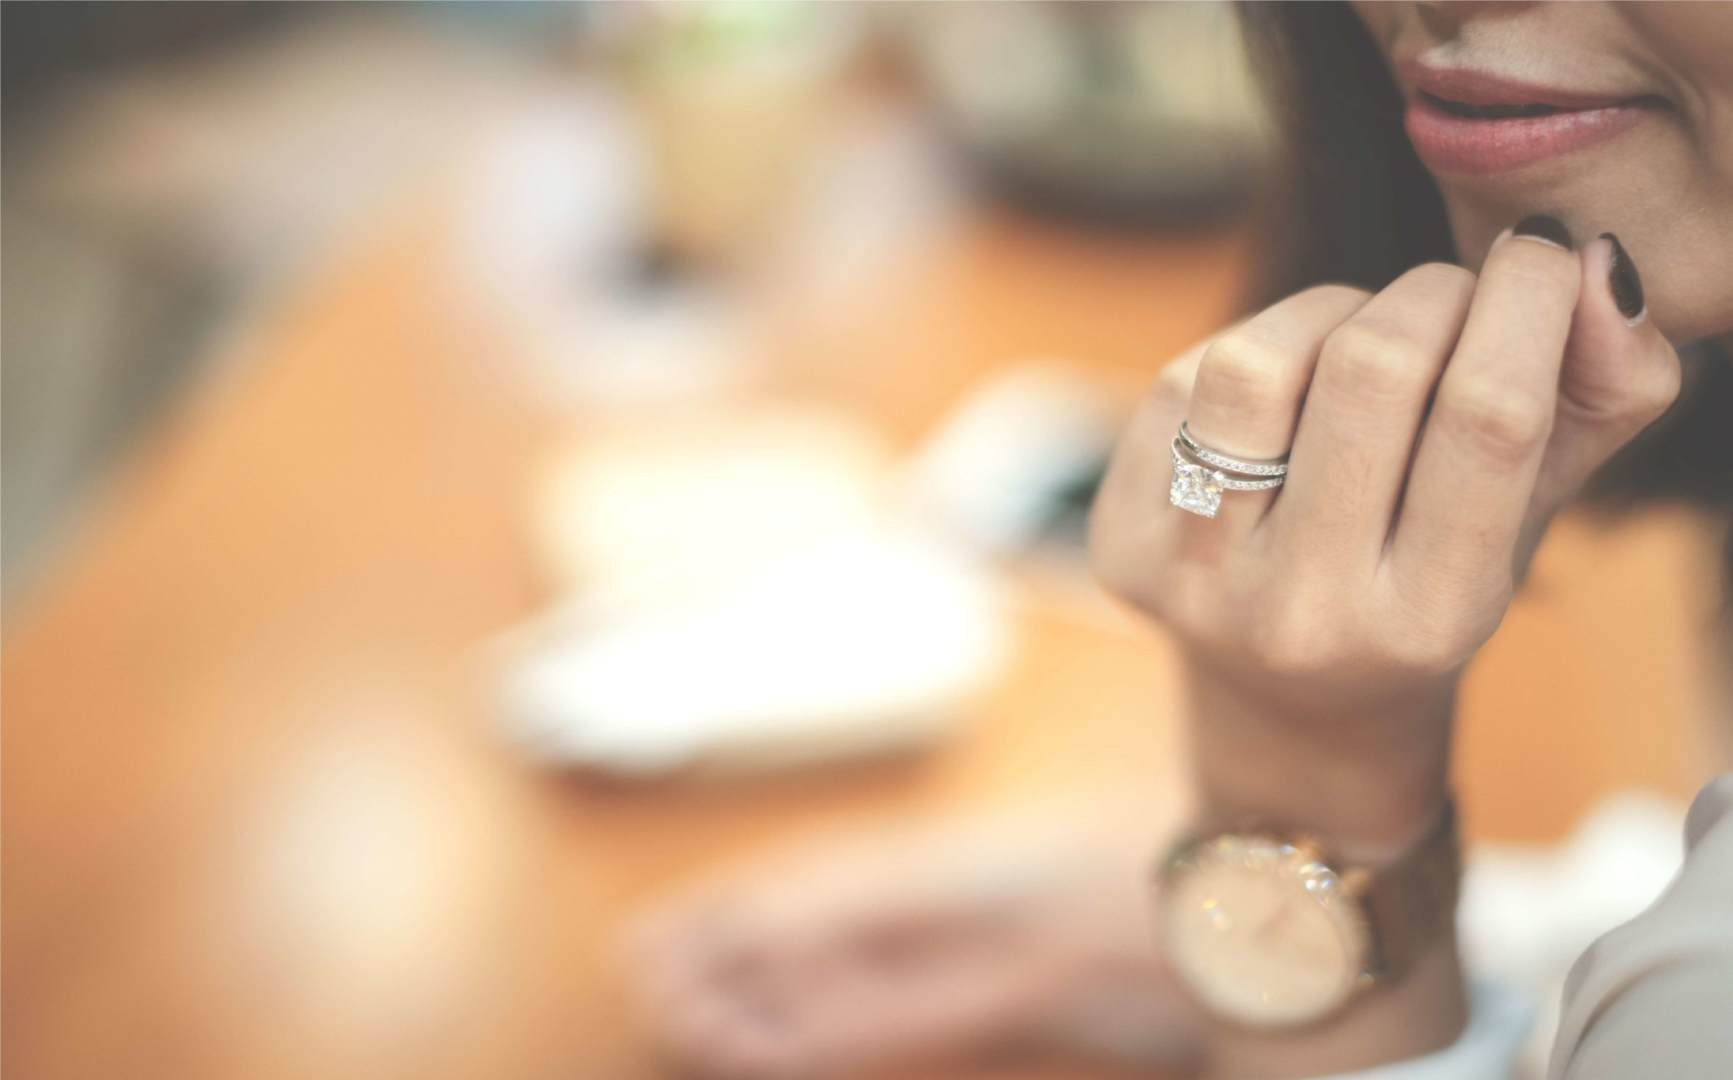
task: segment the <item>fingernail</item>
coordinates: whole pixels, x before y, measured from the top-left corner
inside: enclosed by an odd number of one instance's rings
[[[1568,252],[1573,249],[1573,242],[1569,232],[1563,223],[1556,218],[1545,214],[1534,214],[1524,218],[1513,227],[1513,234],[1540,240],[1554,245]]]
[[[1612,248],[1608,277],[1609,289],[1617,307],[1629,323],[1634,324],[1640,321],[1646,310],[1646,303],[1640,276],[1633,262],[1615,234],[1608,232],[1601,234],[1601,238],[1608,240]]]

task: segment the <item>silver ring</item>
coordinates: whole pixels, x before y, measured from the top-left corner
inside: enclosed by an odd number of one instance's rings
[[[1189,447],[1181,436],[1176,436],[1171,444],[1173,473],[1170,489],[1170,504],[1182,510],[1208,518],[1217,517],[1223,493],[1227,491],[1263,491],[1277,488],[1285,484],[1285,475],[1256,478],[1236,477],[1189,457]]]
[[[1204,446],[1190,433],[1187,420],[1181,422],[1178,438],[1192,455],[1200,461],[1223,470],[1261,477],[1284,477],[1288,470],[1287,455],[1268,459],[1248,459],[1238,458]],[[1261,490],[1264,488],[1231,488],[1230,490]]]

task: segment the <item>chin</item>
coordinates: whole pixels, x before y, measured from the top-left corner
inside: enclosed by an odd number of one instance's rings
[[[1733,334],[1733,266],[1721,245],[1706,243],[1713,230],[1679,223],[1677,219],[1665,222],[1635,221],[1628,210],[1541,200],[1492,206],[1447,198],[1447,207],[1457,248],[1462,264],[1477,269],[1500,232],[1528,212],[1542,211],[1554,214],[1566,223],[1579,247],[1608,231],[1615,232],[1637,265],[1643,281],[1650,319],[1677,346]]]

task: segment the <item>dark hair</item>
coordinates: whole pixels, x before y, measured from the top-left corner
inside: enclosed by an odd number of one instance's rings
[[[1402,127],[1403,102],[1373,39],[1347,3],[1242,2],[1238,5],[1246,46],[1285,144],[1279,183],[1264,206],[1269,258],[1259,269],[1251,299],[1258,308],[1311,284],[1334,280],[1377,290],[1419,262],[1457,259],[1440,192],[1412,150]],[[1586,494],[1597,506],[1618,507],[1663,500],[1688,501],[1726,522],[1733,517],[1733,358],[1707,342],[1682,351],[1686,382],[1676,406],[1601,471]],[[1729,530],[1725,550],[1729,584],[1733,586],[1733,530]]]

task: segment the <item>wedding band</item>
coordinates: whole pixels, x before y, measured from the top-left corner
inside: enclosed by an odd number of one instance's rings
[[[1213,481],[1224,491],[1263,491],[1281,487],[1285,482],[1285,475],[1276,475],[1256,478],[1232,476],[1219,469],[1204,469],[1202,465],[1187,456],[1191,448],[1176,437],[1172,448],[1175,464],[1186,464],[1209,473]]]
[[[1178,438],[1193,457],[1204,463],[1226,471],[1261,477],[1282,477],[1288,472],[1287,455],[1268,459],[1248,459],[1238,458],[1207,447],[1201,443],[1190,433],[1187,421],[1181,421]],[[1228,488],[1225,490],[1261,490],[1279,485],[1270,484],[1257,488]]]
[[[1285,482],[1285,475],[1251,478],[1232,476],[1220,469],[1210,467],[1191,457],[1189,445],[1181,435],[1175,437],[1171,444],[1173,471],[1169,496],[1171,505],[1202,517],[1213,518],[1217,516],[1223,493],[1227,491],[1263,491],[1281,487]]]

